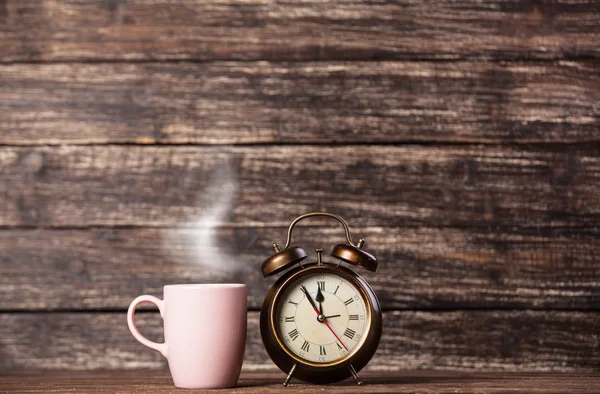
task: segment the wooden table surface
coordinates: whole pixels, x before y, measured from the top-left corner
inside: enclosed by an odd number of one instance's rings
[[[327,386],[309,385],[293,381],[286,389],[281,386],[284,375],[280,373],[263,373],[247,372],[243,373],[236,388],[218,391],[225,393],[308,393],[316,392],[341,393],[363,392],[368,393],[484,393],[525,392],[548,393],[600,393],[600,373],[595,374],[520,373],[483,373],[407,371],[402,372],[361,374],[364,381],[363,386],[358,386],[350,380]],[[68,392],[85,393],[180,393],[184,391],[174,387],[167,371],[90,371],[69,372],[41,371],[39,372],[19,372],[8,374],[4,372],[0,377],[0,393],[14,392],[25,393],[64,393]],[[211,390],[194,390],[200,392]]]

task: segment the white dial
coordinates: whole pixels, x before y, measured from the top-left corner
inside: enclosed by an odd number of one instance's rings
[[[295,282],[280,295],[275,317],[278,331],[280,337],[291,352],[303,359],[316,363],[331,363],[345,356],[356,348],[366,333],[368,326],[367,308],[359,290],[354,284],[334,274],[314,274],[303,278]]]

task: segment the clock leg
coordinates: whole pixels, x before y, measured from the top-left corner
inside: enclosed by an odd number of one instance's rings
[[[289,382],[291,379],[295,371],[297,364],[294,364],[291,369],[286,378],[283,384],[284,387],[287,387]]]
[[[358,385],[362,385],[363,383],[360,379],[356,371],[352,365],[350,363],[349,368],[349,369],[351,373],[357,384]]]

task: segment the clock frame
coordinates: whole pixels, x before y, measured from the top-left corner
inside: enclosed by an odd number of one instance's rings
[[[301,265],[287,272],[277,280],[268,292],[263,303],[260,318],[260,326],[262,339],[268,353],[275,364],[283,371],[289,371],[285,386],[291,376],[307,382],[323,384],[336,382],[353,376],[360,383],[357,374],[370,360],[378,347],[382,331],[382,313],[377,297],[367,282],[359,275],[350,269],[337,265],[321,262],[319,249],[319,257],[318,262]],[[326,363],[317,363],[301,358],[288,349],[284,341],[280,336],[276,326],[276,313],[281,294],[288,288],[307,276],[325,274],[339,276],[354,285],[358,290],[366,306],[366,326],[365,333],[356,346],[347,354],[339,359]]]

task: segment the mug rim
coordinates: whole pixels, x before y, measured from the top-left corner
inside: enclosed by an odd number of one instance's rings
[[[246,284],[240,283],[201,283],[197,284],[176,284],[164,285],[164,289],[170,288],[189,289],[196,289],[217,288],[230,289],[239,288],[243,288],[247,287]]]

